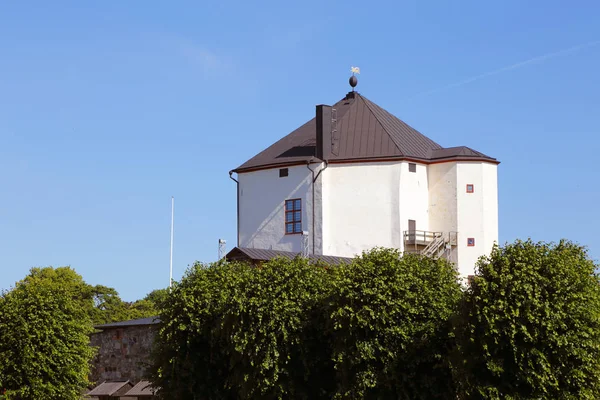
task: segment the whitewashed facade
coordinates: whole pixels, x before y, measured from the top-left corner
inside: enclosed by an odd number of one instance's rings
[[[347,106],[344,116],[334,121],[331,139],[332,146],[340,148],[337,155],[317,150],[318,157],[309,155],[300,160],[296,155],[310,146],[300,140],[303,135],[310,135],[310,127],[303,126],[286,138],[288,143],[277,143],[236,170],[238,186],[238,247],[302,252],[302,232],[308,233],[308,248],[311,253],[347,257],[352,257],[375,247],[388,247],[406,251],[430,251],[437,237],[440,244],[433,253],[455,262],[462,276],[472,275],[478,257],[488,254],[498,239],[498,210],[497,161],[468,148],[434,148],[428,152],[429,159],[406,156],[407,151],[397,146],[404,154],[395,156],[364,154],[350,159],[350,140],[344,141],[344,135],[356,141],[360,136],[373,137],[373,152],[384,152],[377,148],[377,125],[366,134],[348,124],[345,130],[343,117],[351,119],[354,102],[364,101],[364,110],[375,110],[373,118],[384,120],[381,130],[389,133],[394,143],[402,142],[403,136],[393,137],[393,127],[385,125],[384,115],[369,102],[354,95]],[[331,130],[317,118],[313,146],[329,146],[329,138],[319,139],[319,129]],[[289,137],[298,135],[297,145]],[[280,154],[291,154],[288,160]],[[275,163],[269,163],[269,158],[276,158]],[[294,204],[301,204],[300,209],[294,209]],[[413,139],[406,133],[406,141]]]

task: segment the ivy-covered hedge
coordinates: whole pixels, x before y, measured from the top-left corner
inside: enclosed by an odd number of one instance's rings
[[[600,399],[600,283],[585,249],[566,241],[553,245],[528,241],[493,249],[491,256],[480,259],[472,286],[461,288],[455,268],[449,262],[412,255],[401,256],[396,250],[375,249],[354,259],[352,263],[335,266],[313,264],[302,258],[273,260],[256,267],[240,263],[196,264],[161,302],[161,324],[153,355],[152,379],[162,399]]]

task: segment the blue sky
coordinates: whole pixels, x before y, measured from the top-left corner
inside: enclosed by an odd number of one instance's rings
[[[360,66],[358,91],[444,146],[467,145],[499,159],[500,243],[520,238],[549,241],[567,238],[588,246],[592,258],[600,259],[600,170],[598,154],[600,142],[600,2],[523,1],[284,2],[278,1],[234,2],[221,0],[200,2],[3,2],[0,12],[0,288],[7,288],[26,275],[31,266],[73,266],[89,283],[113,286],[129,301],[168,284],[170,200],[175,195],[175,233],[174,278],[178,279],[195,260],[212,261],[217,257],[217,238],[226,238],[230,249],[236,242],[235,186],[227,172],[313,116],[315,104],[337,102],[348,90],[349,67]]]

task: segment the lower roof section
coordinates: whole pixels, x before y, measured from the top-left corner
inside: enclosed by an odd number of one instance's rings
[[[144,380],[139,382],[130,390],[124,395],[127,397],[150,397],[155,395],[155,391],[152,387],[150,382]]]
[[[241,247],[235,247],[226,255],[226,259],[230,261],[248,261],[252,262],[261,261],[267,261],[279,257],[290,259],[290,260],[300,256],[300,253],[276,250],[266,249],[247,248]],[[312,261],[322,261],[328,264],[335,264],[350,263],[353,258],[311,254],[307,258]]]
[[[116,322],[108,323],[94,326],[94,328],[99,329],[117,328],[135,326],[154,325],[160,323],[160,320],[158,316],[149,317]]]
[[[103,382],[87,393],[85,394],[88,396],[94,396],[101,397],[99,396],[118,397],[122,396],[134,387],[130,381],[126,380],[124,381],[107,381]]]

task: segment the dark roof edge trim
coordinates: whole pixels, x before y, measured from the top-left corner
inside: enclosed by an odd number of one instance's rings
[[[272,169],[277,168],[297,166],[303,166],[309,163],[321,163],[324,161],[314,157],[303,161],[293,161],[280,163],[276,163],[257,166],[244,168],[237,168],[230,171],[230,173],[240,173],[253,172],[261,170]]]
[[[327,161],[330,164],[361,163],[403,161],[415,162],[428,165],[441,163],[462,161],[477,162],[482,162],[499,165],[501,162],[495,159],[482,157],[456,156],[434,159],[422,159],[411,157],[399,156],[397,157],[373,158],[339,159]],[[308,163],[319,163],[324,162],[318,159],[312,159],[304,162],[291,162],[265,165],[240,169],[240,168],[229,171],[232,173],[247,173],[256,171],[286,167],[306,165]]]
[[[160,323],[160,319],[157,315],[152,317],[140,318],[136,319],[121,321],[114,322],[96,325],[94,325],[94,328],[100,330],[114,328],[128,327],[135,326],[144,326],[155,325]]]
[[[456,156],[437,159],[422,159],[411,157],[397,156],[399,157],[371,158],[361,158],[351,159],[329,160],[328,163],[331,164],[359,163],[380,162],[406,161],[424,164],[434,164],[459,161],[484,162],[494,164],[500,164],[500,161],[494,159],[482,157]]]

